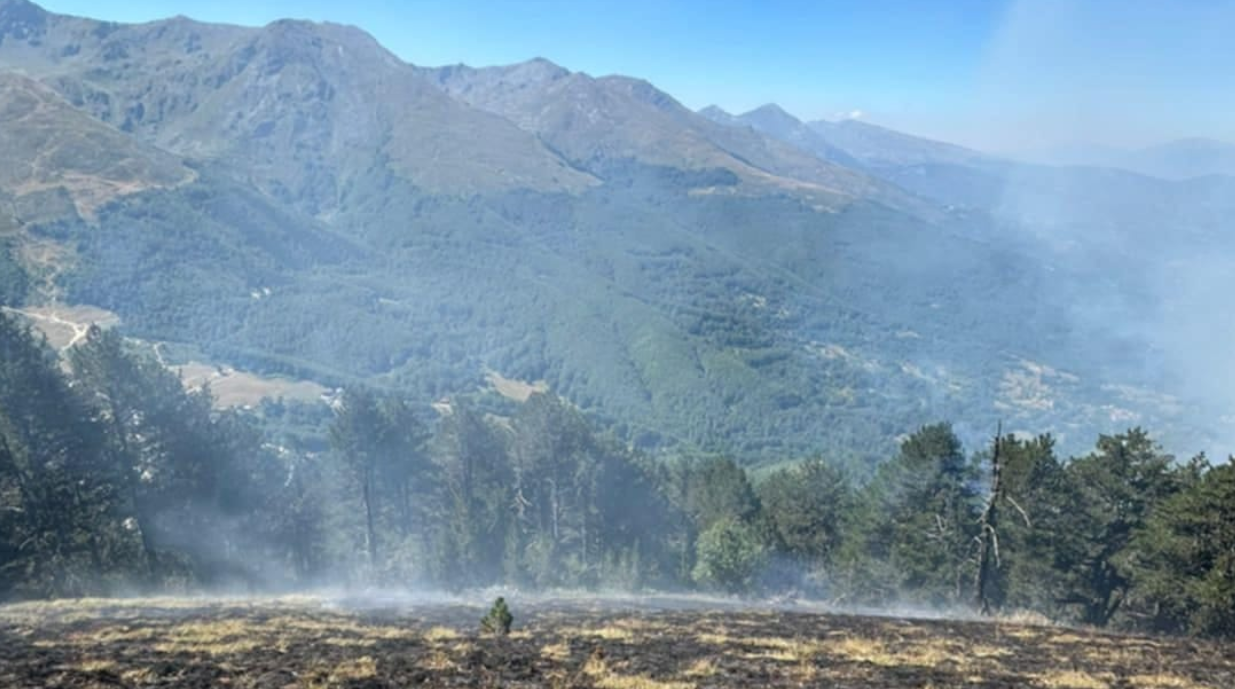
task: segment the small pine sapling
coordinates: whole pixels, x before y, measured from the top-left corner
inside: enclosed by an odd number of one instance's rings
[[[481,625],[484,632],[493,634],[497,636],[507,636],[510,632],[513,618],[503,597],[498,597],[489,611],[481,620]]]

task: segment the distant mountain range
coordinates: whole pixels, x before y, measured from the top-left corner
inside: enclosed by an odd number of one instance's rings
[[[861,468],[886,455],[898,436],[926,422],[949,418],[974,439],[988,435],[1000,421],[1013,430],[1056,432],[1068,448],[1087,444],[1095,433],[1142,423],[1192,447],[1226,437],[1218,418],[1228,412],[1212,376],[1192,375],[1221,355],[1182,356],[1181,334],[1228,326],[1223,317],[1197,309],[1233,249],[1226,229],[1235,201],[1230,177],[1168,180],[1113,169],[1024,164],[854,121],[804,123],[772,104],[737,117],[714,107],[695,113],[644,80],[620,76],[594,77],[539,59],[505,67],[421,67],[402,62],[357,28],[285,20],[258,29],[199,23],[182,17],[132,26],[57,15],[24,0],[0,0],[0,305],[18,308],[85,304],[118,313],[125,332],[175,360],[202,360],[335,386],[360,382],[404,391],[424,401],[475,393],[496,379],[548,386],[608,426],[618,437],[650,451],[729,453],[753,463],[822,454]]]
[[[699,112],[713,121],[734,126],[746,126],[766,135],[790,143],[819,157],[848,166],[878,171],[923,164],[943,164],[974,165],[994,159],[962,147],[912,136],[854,119],[846,119],[835,122],[823,121],[803,122],[774,104],[768,104],[739,116],[730,115],[714,105]]]
[[[1097,146],[1082,146],[1064,147],[1029,155],[1032,159],[1049,164],[1112,167],[1170,180],[1179,180],[1216,175],[1235,175],[1235,144],[1204,138],[1187,138],[1138,149],[1125,149]]]

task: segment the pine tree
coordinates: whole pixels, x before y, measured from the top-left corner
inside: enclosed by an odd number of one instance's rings
[[[1077,610],[1078,619],[1088,624],[1104,626],[1111,622],[1123,605],[1130,586],[1129,571],[1120,558],[1136,532],[1144,526],[1156,507],[1178,490],[1172,470],[1173,458],[1163,452],[1144,430],[1137,428],[1115,436],[1100,436],[1095,452],[1067,464],[1066,473],[1076,493],[1076,503],[1067,511],[1066,523],[1055,552],[1055,568],[1063,574],[1061,603]]]
[[[1130,613],[1138,626],[1157,632],[1184,632],[1235,640],[1235,465],[1228,463],[1210,468],[1195,464],[1176,470],[1184,474],[1185,487],[1177,494],[1163,502],[1149,518],[1144,528],[1137,533],[1121,561],[1132,581],[1129,602]]]

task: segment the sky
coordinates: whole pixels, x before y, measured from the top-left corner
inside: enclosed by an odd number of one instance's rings
[[[426,66],[461,63],[480,67],[545,57],[567,68],[595,75],[620,74],[645,78],[692,109],[715,104],[737,114],[773,101],[804,120],[857,117],[905,131],[1000,152],[1025,152],[1084,145],[1136,147],[1194,135],[1235,141],[1235,39],[1235,0],[522,0],[347,0],[40,0],[48,10],[119,21],[145,21],[180,14],[207,21],[255,25],[286,17],[353,24],[367,31],[405,61]]]

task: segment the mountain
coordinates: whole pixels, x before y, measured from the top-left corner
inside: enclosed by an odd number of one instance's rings
[[[1128,261],[1127,248],[1137,255],[1157,257],[1183,249],[1193,251],[1202,246],[1225,246],[1225,216],[1235,208],[1235,181],[1192,179],[1202,175],[1162,174],[1174,159],[1176,172],[1205,158],[1211,169],[1219,167],[1224,149],[1219,142],[1195,140],[1121,154],[1123,163],[1102,166],[1078,163],[1079,158],[1062,165],[1026,163],[1000,158],[950,144],[917,137],[853,119],[805,123],[772,103],[735,117],[714,106],[704,110],[712,120],[734,128],[747,127],[818,156],[839,161],[948,206],[981,210],[995,219],[1011,223],[1057,247],[1083,247],[1085,255],[1117,253]]]
[[[992,162],[991,157],[964,147],[914,136],[854,119],[846,119],[838,122],[816,121],[809,123],[810,128],[869,168],[884,169],[891,167],[924,164],[943,164],[976,165]]]
[[[972,165],[992,161],[990,157],[963,147],[913,136],[853,119],[847,119],[836,122],[823,121],[804,122],[775,104],[768,104],[741,115],[732,115],[715,106],[702,109],[699,114],[717,123],[732,126],[744,126],[808,152],[820,158],[853,168],[879,172],[911,165],[928,164],[953,164]]]
[[[952,418],[965,435],[984,438],[996,425],[1056,433],[1066,448],[1089,442],[1093,433],[1137,422],[1193,438],[1211,417],[1154,390],[1183,393],[1162,383],[1142,311],[1175,308],[1172,302],[1143,298],[1115,247],[1124,215],[1102,215],[1125,192],[1139,196],[1137,236],[1147,236],[1155,199],[1199,204],[1173,232],[1190,246],[1216,247],[1222,207],[1200,203],[1204,190],[1133,176],[1094,186],[1098,211],[1051,215],[1042,208],[1059,176],[1026,174],[1025,210],[1001,211],[1003,182],[1029,169],[855,122],[819,128],[767,107],[731,123],[693,112],[645,81],[623,76],[594,77],[539,60],[503,67],[420,67],[403,62],[354,27],[286,21],[255,28],[203,24],[182,18],[131,26],[56,15],[21,0],[0,0],[0,151],[7,155],[0,191],[9,220],[0,230],[0,301],[21,306],[88,305],[117,313],[126,335],[157,344],[171,356],[340,386],[360,383],[399,391],[421,401],[473,395],[500,413],[490,380],[554,390],[607,426],[618,438],[649,451],[727,453],[751,463],[824,453],[863,472],[919,424]]]
[[[567,165],[534,138],[506,121],[464,106],[432,87],[365,33],[350,27],[283,20],[259,29],[200,24],[183,18],[140,25],[119,25],[53,15],[20,0],[9,0],[0,13],[0,25],[9,17],[0,46],[0,62],[44,82],[99,119],[169,151],[231,167],[268,194],[319,216],[336,212],[350,189],[384,183],[384,176],[436,193],[462,193],[520,188],[579,191],[595,181]]]
[[[857,169],[862,168],[862,162],[818,132],[774,104],[768,104],[737,117],[738,122],[749,125],[757,131],[805,150],[822,159]]]
[[[16,225],[61,213],[90,217],[101,207],[118,198],[146,190],[176,187],[194,180],[196,173],[171,154],[143,144],[76,109],[49,88],[27,78],[11,73],[0,73],[0,154],[7,163],[0,172],[0,187],[6,195],[4,206],[13,213],[4,224]]]
[[[1235,176],[1235,144],[1206,138],[1186,138],[1137,149],[1129,149],[1107,146],[1087,146],[1081,145],[1065,146],[1026,155],[1028,159],[1046,164],[1095,166],[1121,169],[1163,179],[1177,181],[1215,175]]]
[[[476,69],[462,65],[421,71],[445,91],[469,105],[503,117],[532,132],[576,166],[603,175],[605,166],[620,160],[691,170],[723,169],[734,173],[742,187],[751,187],[756,193],[787,191],[812,194],[832,205],[842,205],[852,199],[874,199],[919,213],[931,212],[899,189],[855,171],[754,132],[722,126],[690,110],[646,81],[620,76],[594,77],[564,69],[542,59],[511,66]]]
[[[1169,179],[1179,180],[1214,175],[1235,175],[1235,144],[1210,139],[1188,138],[1133,151],[1118,159],[1118,166],[1144,174]]]

